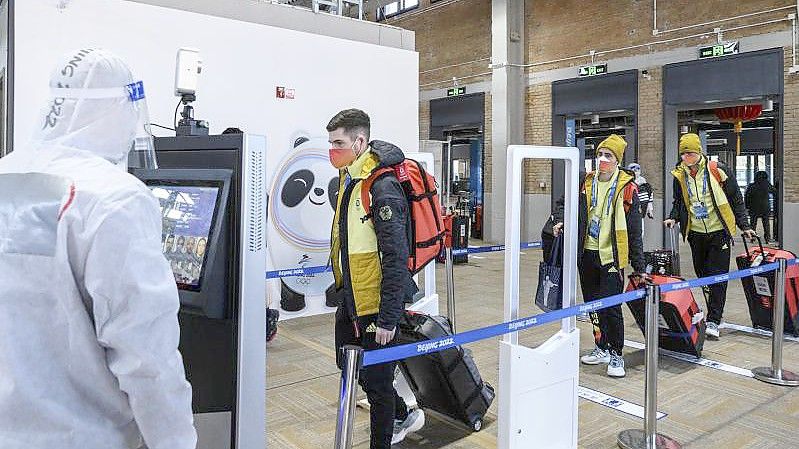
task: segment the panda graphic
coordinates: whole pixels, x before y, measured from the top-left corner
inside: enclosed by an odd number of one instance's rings
[[[275,176],[270,190],[269,217],[271,228],[268,236],[271,260],[275,269],[288,269],[302,267],[325,266],[329,260],[331,226],[335,211],[339,185],[338,171],[329,163],[327,139],[300,137],[293,142],[294,149],[282,161]],[[326,273],[291,277],[280,279],[280,308],[287,312],[299,312],[307,307],[306,298],[325,296],[325,304],[329,307],[336,307],[341,299],[335,292],[333,273]]]

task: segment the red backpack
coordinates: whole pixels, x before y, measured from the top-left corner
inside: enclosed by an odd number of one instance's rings
[[[378,178],[392,173],[396,176],[404,190],[409,207],[412,233],[409,243],[410,253],[408,261],[408,267],[413,276],[421,271],[429,262],[433,261],[444,247],[445,228],[442,220],[440,202],[435,179],[431,174],[427,173],[418,161],[411,159],[406,159],[401,163],[388,167],[381,168],[372,173],[364,182],[361,190],[362,201],[367,217],[372,217],[370,210],[371,201],[370,194],[371,186]]]

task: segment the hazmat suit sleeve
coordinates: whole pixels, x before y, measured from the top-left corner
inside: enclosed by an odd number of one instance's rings
[[[94,208],[86,223],[87,241],[91,242],[86,255],[84,276],[85,290],[89,296],[98,342],[105,351],[109,369],[118,380],[120,389],[126,393],[137,424],[149,449],[195,449],[197,440],[191,406],[192,397],[191,388],[186,379],[181,355],[178,351],[179,331],[177,316],[179,302],[175,280],[161,250],[161,219],[156,200],[147,191],[142,190]]]

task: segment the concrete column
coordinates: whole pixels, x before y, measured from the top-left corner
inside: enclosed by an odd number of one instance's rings
[[[663,204],[662,208],[664,217],[668,217],[671,211],[673,200],[673,176],[671,173],[678,159],[679,136],[678,119],[678,111],[675,105],[664,104],[663,109],[663,138],[664,143],[663,184]],[[664,247],[670,247],[669,241],[665,227],[661,228]]]
[[[493,242],[504,241],[504,223],[506,180],[507,146],[524,143],[524,113],[525,95],[524,68],[507,66],[523,64],[525,51],[524,42],[524,0],[492,0],[492,62],[495,66],[492,78],[492,135],[491,158],[492,162],[491,193],[486,195],[485,226],[486,240]]]

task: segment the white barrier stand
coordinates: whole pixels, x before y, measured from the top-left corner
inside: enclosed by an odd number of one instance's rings
[[[517,332],[506,334],[500,344],[500,377],[499,388],[498,449],[528,449],[535,440],[535,447],[551,449],[573,449],[577,447],[578,436],[579,338],[575,317],[562,320],[561,330],[539,347],[531,348],[519,345]],[[578,148],[540,146],[509,146],[508,153],[505,226],[505,322],[519,318],[519,265],[521,230],[522,162],[526,159],[560,159],[566,162],[566,175],[564,221],[564,251],[562,287],[564,308],[576,304],[576,274],[578,191],[580,161]]]

